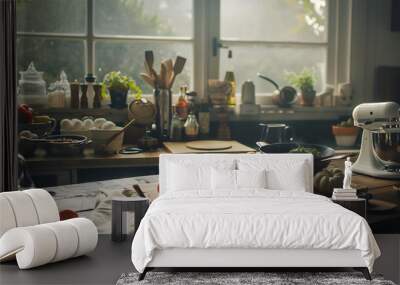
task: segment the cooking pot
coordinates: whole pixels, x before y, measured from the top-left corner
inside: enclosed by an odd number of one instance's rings
[[[335,150],[327,146],[315,144],[290,143],[282,143],[268,144],[260,142],[257,142],[260,152],[265,153],[289,153],[293,150],[299,147],[314,149],[318,152],[319,155],[314,155],[314,174],[324,169],[328,165],[331,160],[341,159],[349,155],[342,155],[334,156]]]

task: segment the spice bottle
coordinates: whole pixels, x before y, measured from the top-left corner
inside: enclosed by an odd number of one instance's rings
[[[232,52],[230,49],[228,52],[228,70],[226,71],[225,78],[224,80],[230,83],[231,87],[231,91],[229,95],[228,96],[228,105],[234,106],[235,104],[236,106],[236,83],[233,64],[232,61]]]
[[[184,122],[179,116],[175,110],[171,123],[170,138],[171,141],[181,141],[183,140],[184,132]]]
[[[180,89],[180,95],[178,101],[176,105],[176,112],[180,118],[184,119],[185,120],[187,119],[189,110],[189,106],[187,101],[186,98],[187,86],[181,86]]]

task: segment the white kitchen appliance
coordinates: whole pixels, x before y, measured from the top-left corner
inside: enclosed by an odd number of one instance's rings
[[[400,109],[400,105],[394,102],[383,102],[379,103],[366,103],[356,106],[353,111],[354,125],[363,128],[361,147],[359,156],[352,168],[354,172],[371,176],[389,179],[400,179],[400,117],[399,113]]]

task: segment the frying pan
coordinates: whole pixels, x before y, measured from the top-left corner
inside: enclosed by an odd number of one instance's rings
[[[320,154],[319,156],[314,156],[314,173],[316,173],[327,167],[330,161],[336,159],[340,159],[344,157],[342,155],[338,156],[334,156],[335,150],[327,146],[314,144],[290,143],[279,143],[271,144],[257,143],[259,150],[263,153],[288,153],[292,150],[299,147],[312,148],[316,149]],[[347,156],[349,155],[344,155]]]

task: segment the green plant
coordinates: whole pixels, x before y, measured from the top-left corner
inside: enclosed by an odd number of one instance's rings
[[[126,92],[130,90],[135,93],[134,95],[137,100],[141,99],[142,91],[142,89],[138,86],[137,86],[135,82],[131,77],[124,75],[119,71],[111,71],[105,75],[102,86],[102,94],[103,98],[107,93],[107,89],[117,91]]]
[[[286,74],[287,79],[291,85],[292,85],[301,90],[302,92],[313,91],[316,80],[315,75],[313,71],[309,69],[303,69],[302,71],[298,73],[290,72]]]
[[[336,125],[339,127],[354,127],[354,122],[352,118],[351,117],[346,120],[342,121]]]

